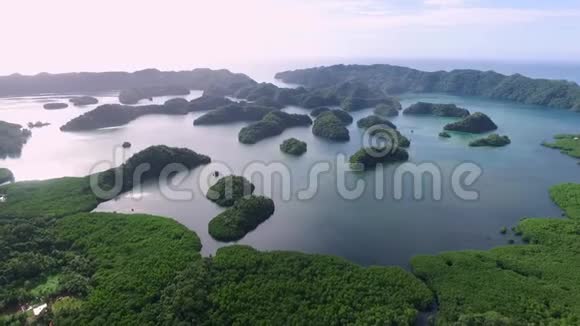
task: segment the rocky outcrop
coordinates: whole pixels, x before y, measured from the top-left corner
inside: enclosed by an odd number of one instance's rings
[[[369,128],[377,126],[383,126],[388,127],[393,129],[397,129],[397,127],[391,122],[376,115],[371,115],[357,121],[357,126],[360,128],[368,129]]]
[[[265,115],[261,120],[241,129],[238,136],[239,142],[246,144],[254,144],[263,139],[281,134],[286,129],[291,127],[308,126],[312,124],[312,121],[309,116],[300,114],[291,114],[280,111],[274,111]]]
[[[471,113],[466,109],[458,107],[454,104],[439,104],[422,102],[418,102],[405,109],[402,114],[409,115],[431,115],[443,117],[458,117],[462,118],[467,116]]]
[[[255,229],[273,214],[275,209],[274,202],[269,198],[261,196],[248,196],[236,201],[233,207],[228,209],[211,220],[208,226],[209,234],[215,239],[221,241],[235,241],[241,239],[249,232]]]
[[[292,155],[299,156],[303,154],[307,151],[307,145],[306,143],[295,138],[285,139],[284,141],[280,146],[280,150],[285,153],[288,154]]]
[[[46,123],[38,121],[34,123],[32,122],[27,123],[28,129],[39,128],[41,128],[50,125],[50,123]]]
[[[347,115],[337,114],[337,112],[343,112],[345,111],[333,110],[334,111],[325,112],[319,115],[314,122],[312,130],[313,134],[316,136],[334,141],[346,141],[350,140],[350,135],[348,130],[346,127],[349,119],[345,119],[347,116],[350,117],[350,121],[352,124],[352,117],[345,112]]]
[[[393,148],[393,150],[386,150],[383,148],[378,148],[374,147],[372,148],[363,148],[358,151],[350,157],[349,161],[354,169],[361,168],[364,170],[368,170],[374,168],[379,164],[386,164],[390,163],[407,161],[409,157],[408,153],[405,149],[398,147]]]
[[[82,106],[98,104],[99,100],[97,98],[89,96],[80,96],[78,97],[74,97],[69,99],[69,102],[73,104],[75,106]]]
[[[47,110],[55,110],[64,109],[68,107],[68,104],[64,103],[54,102],[56,103],[47,103],[43,105],[43,108]]]
[[[3,158],[15,156],[19,156],[25,143],[26,143],[31,135],[30,129],[23,129],[22,125],[0,121],[0,158]]]
[[[480,112],[477,112],[470,115],[459,121],[445,125],[444,129],[450,131],[455,131],[471,133],[482,133],[494,130],[498,128],[496,124],[486,115]]]
[[[220,179],[213,185],[209,188],[206,194],[206,198],[220,206],[225,207],[233,206],[236,201],[246,196],[252,195],[255,189],[255,185],[242,176],[229,175],[231,176],[226,176]]]
[[[473,141],[469,143],[469,146],[474,147],[480,147],[484,146],[491,147],[500,147],[505,146],[511,143],[511,141],[509,137],[504,135],[505,136],[501,136],[499,135],[494,133],[484,138],[481,138]]]

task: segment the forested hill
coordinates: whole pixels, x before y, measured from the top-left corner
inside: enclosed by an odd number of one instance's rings
[[[319,88],[326,87],[347,81],[366,82],[370,87],[379,89],[389,94],[400,94],[406,92],[434,92],[473,96],[481,96],[494,99],[511,100],[527,104],[534,104],[580,111],[580,86],[573,82],[560,80],[534,79],[518,74],[507,76],[492,71],[462,70],[427,72],[399,66],[387,65],[337,65],[333,66],[313,68],[276,73],[276,78],[289,83],[300,84],[308,88]]]
[[[77,93],[111,91],[125,89],[162,86],[174,86],[200,90],[212,90],[216,88],[230,92],[245,86],[249,86],[257,83],[244,74],[233,73],[227,70],[214,70],[201,68],[188,71],[162,71],[155,69],[147,69],[131,73],[125,72],[101,72],[97,73],[89,72],[54,74],[42,73],[31,76],[27,76],[16,74],[0,77],[0,96],[12,96],[35,95],[46,93]]]

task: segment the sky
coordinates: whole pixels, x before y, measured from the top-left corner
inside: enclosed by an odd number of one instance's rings
[[[334,57],[349,58],[359,57],[388,58],[486,60],[519,61],[580,61],[580,0],[315,0],[16,0],[1,0],[0,5],[0,41],[2,45],[0,60],[0,74],[81,71],[135,70],[151,67],[162,69],[190,69],[194,67],[212,67]]]

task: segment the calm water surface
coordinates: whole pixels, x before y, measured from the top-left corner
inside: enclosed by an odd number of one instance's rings
[[[362,264],[392,264],[407,266],[409,259],[416,254],[433,254],[443,251],[465,249],[484,249],[506,244],[509,237],[500,235],[499,230],[504,226],[513,226],[522,217],[560,216],[561,212],[548,198],[548,187],[561,182],[580,182],[580,169],[575,160],[539,145],[557,133],[579,132],[580,114],[557,110],[482,99],[433,94],[410,95],[401,98],[404,106],[420,101],[452,103],[490,115],[500,128],[497,132],[511,136],[512,145],[502,148],[471,148],[466,146],[473,136],[457,135],[450,139],[440,139],[437,135],[449,119],[430,117],[397,117],[392,120],[412,142],[410,149],[411,163],[432,162],[441,168],[443,175],[443,197],[440,201],[429,199],[413,200],[410,180],[406,180],[405,197],[401,200],[392,199],[392,174],[396,165],[385,167],[385,199],[375,199],[374,182],[376,171],[348,175],[349,185],[360,178],[369,182],[362,197],[356,200],[344,200],[336,189],[335,158],[338,153],[351,154],[361,147],[361,133],[354,123],[349,127],[352,140],[344,144],[331,143],[314,137],[309,128],[295,128],[251,146],[239,144],[236,136],[245,123],[216,126],[193,126],[192,122],[200,113],[183,116],[145,116],[125,126],[91,132],[63,133],[58,129],[61,125],[95,106],[48,111],[42,109],[42,104],[54,98],[50,96],[0,99],[0,120],[24,124],[30,121],[51,122],[50,126],[34,130],[20,157],[0,161],[0,165],[11,169],[19,180],[44,179],[56,177],[86,175],[99,161],[113,161],[114,148],[129,140],[133,145],[127,154],[135,153],[152,145],[162,144],[189,148],[212,157],[213,161],[224,162],[237,174],[252,162],[283,162],[291,171],[293,198],[289,200],[282,199],[280,180],[275,178],[273,186],[276,211],[272,217],[239,242],[263,250],[294,250],[311,253],[334,254]],[[162,195],[155,183],[143,186],[144,196],[136,197],[129,194],[100,205],[96,210],[105,211],[149,213],[173,218],[196,232],[202,240],[204,254],[209,255],[225,244],[214,240],[207,234],[207,223],[223,210],[205,199],[197,184],[201,169],[195,169],[179,187],[194,189],[194,199],[189,201],[170,201]],[[478,163],[485,172],[471,188],[481,193],[478,201],[461,201],[450,190],[450,173],[455,166],[466,161]],[[321,161],[330,162],[334,170],[320,176],[318,192],[312,200],[299,201],[294,193],[307,187],[307,176],[311,165]],[[295,137],[308,142],[308,152],[300,158],[289,157],[280,152],[278,145],[288,137]],[[115,94],[100,94],[101,103],[116,103]],[[357,119],[371,114],[369,109],[352,114]],[[307,113],[302,108],[289,107],[285,111]],[[155,98],[154,103],[163,103],[168,98]],[[256,193],[265,192],[260,181]],[[202,92],[194,92],[188,98],[200,96]]]

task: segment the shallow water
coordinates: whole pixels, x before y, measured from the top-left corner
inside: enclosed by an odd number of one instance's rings
[[[515,225],[520,218],[528,216],[560,216],[560,210],[550,201],[547,190],[550,186],[562,182],[580,182],[580,169],[575,160],[539,145],[557,133],[578,132],[580,113],[472,98],[435,94],[409,94],[402,98],[404,107],[417,101],[448,102],[488,114],[501,127],[497,132],[511,136],[512,144],[503,148],[471,148],[466,145],[473,136],[455,135],[450,139],[440,139],[437,135],[444,125],[453,119],[399,116],[392,120],[411,141],[410,161],[416,163],[433,162],[441,169],[443,176],[443,195],[441,200],[430,199],[430,190],[426,191],[427,199],[413,200],[411,180],[405,178],[404,199],[392,199],[393,172],[397,164],[362,174],[348,174],[349,185],[360,179],[368,181],[368,186],[360,199],[344,200],[336,189],[337,178],[334,172],[321,175],[316,196],[309,200],[297,200],[296,191],[306,188],[308,171],[315,162],[329,162],[335,171],[337,153],[352,154],[361,146],[361,132],[354,124],[350,126],[351,141],[347,143],[331,143],[314,137],[309,128],[290,128],[281,135],[250,146],[238,144],[237,133],[246,123],[215,126],[193,126],[192,122],[201,112],[182,116],[145,116],[125,126],[91,132],[63,133],[57,128],[70,119],[94,107],[46,111],[41,104],[52,97],[0,99],[0,119],[23,124],[37,120],[53,123],[47,127],[33,130],[33,135],[20,157],[0,161],[0,165],[11,169],[18,180],[45,179],[54,177],[86,175],[99,161],[113,161],[114,149],[126,140],[133,144],[127,155],[157,144],[186,147],[210,156],[215,161],[226,163],[235,173],[240,173],[250,164],[257,161],[283,163],[291,172],[292,200],[283,200],[279,179],[274,178],[273,188],[276,211],[272,217],[239,242],[263,250],[295,250],[311,253],[334,254],[362,264],[392,264],[406,266],[413,255],[463,249],[485,249],[505,244],[509,238],[498,233],[502,227]],[[148,213],[171,217],[198,233],[203,243],[203,254],[214,254],[216,249],[227,244],[216,242],[207,233],[208,221],[223,210],[204,198],[197,182],[203,169],[199,168],[187,176],[180,187],[193,189],[194,199],[186,201],[167,200],[155,183],[143,186],[143,196],[136,198],[130,194],[100,205],[97,211],[108,211]],[[483,175],[469,188],[480,192],[479,201],[463,201],[452,193],[449,176],[454,167],[465,161],[477,163],[483,170]],[[308,142],[308,153],[298,158],[285,156],[278,147],[282,140],[290,137],[295,137]],[[376,174],[383,172],[385,177],[385,197],[381,200],[375,198],[374,181]],[[114,94],[100,94],[101,103],[116,102]],[[370,114],[370,109],[353,113],[355,120]],[[257,179],[257,193],[268,191]],[[291,107],[284,110],[291,112],[307,112],[300,108]],[[429,189],[432,181],[424,180],[423,184]],[[166,98],[156,98],[154,103],[162,103]],[[201,92],[194,92],[188,98],[199,96]]]

